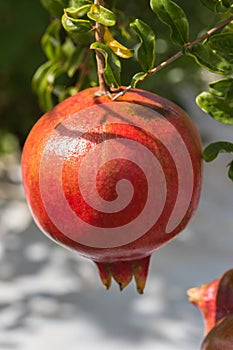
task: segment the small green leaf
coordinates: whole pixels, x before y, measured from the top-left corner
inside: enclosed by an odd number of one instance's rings
[[[67,7],[66,6],[66,1],[64,0],[41,0],[42,5],[44,6],[47,11],[53,15],[58,18],[62,18],[61,17],[63,13],[63,8]]]
[[[233,78],[224,78],[214,82],[209,83],[209,89],[210,93],[206,92],[201,93],[197,98],[196,101],[200,108],[211,116],[215,119],[223,123],[229,124],[233,124]]]
[[[232,5],[232,1],[230,0],[221,0],[221,1],[224,7],[225,6],[227,8],[228,8]]]
[[[86,34],[92,30],[92,25],[90,21],[89,20],[75,19],[71,17],[70,17],[65,13],[62,17],[62,24],[64,28],[74,40],[79,39],[79,37],[85,34]]]
[[[196,101],[199,106],[203,111],[207,113],[216,120],[223,123],[228,124],[233,124],[233,101],[227,100],[226,99],[215,96],[213,94],[206,92],[202,92],[198,97],[197,95]]]
[[[218,34],[212,36],[208,41],[208,43],[213,50],[214,50],[231,63],[233,63],[233,32],[228,32],[224,33]]]
[[[91,8],[91,4],[85,4],[85,5],[78,7],[74,7],[66,8],[65,11],[68,17],[70,17],[74,19],[77,19],[84,16],[90,9]]]
[[[86,48],[80,48],[82,49],[77,48],[70,57],[68,61],[67,62],[67,71],[68,77],[72,77],[75,73],[77,70],[79,66],[83,61],[87,52]]]
[[[210,162],[216,159],[220,152],[221,153],[233,153],[233,143],[220,141],[221,142],[216,142],[212,143],[205,148],[203,152],[203,157],[206,162]]]
[[[221,14],[222,13],[228,12],[229,8],[231,5],[229,1],[227,0],[219,0],[219,3],[217,5],[217,10],[216,12]]]
[[[32,79],[32,90],[36,93],[38,93],[41,82],[44,78],[49,70],[51,66],[51,62],[49,61],[47,61],[47,62],[43,64],[38,68],[34,74],[33,78]]]
[[[66,60],[71,57],[76,50],[76,47],[74,43],[71,38],[67,36],[65,39],[65,41],[62,45],[61,47],[62,53],[64,57],[64,60],[66,64]]]
[[[55,85],[53,89],[52,94],[56,96],[58,100],[58,102],[61,102],[67,98],[75,94],[79,91],[76,87],[72,86],[67,88],[66,86],[62,85]]]
[[[144,79],[147,75],[147,73],[143,72],[139,72],[135,74],[132,78],[131,83],[130,85],[134,88],[135,88],[138,82]]]
[[[120,61],[118,58],[108,46],[102,43],[96,42],[95,42],[91,44],[90,48],[96,50],[97,50],[103,54],[105,61],[104,78],[107,85],[110,86],[118,87],[120,85],[120,81],[121,65]]]
[[[233,182],[233,161],[231,161],[229,165],[228,176]]]
[[[139,37],[141,42],[141,43],[137,51],[137,58],[142,68],[145,72],[150,70],[154,67],[156,55],[156,40],[155,35],[152,29],[144,22],[138,19],[137,19],[129,25],[133,28]]]
[[[94,1],[90,0],[69,0],[68,4],[69,6],[70,7],[79,8],[86,5],[90,4]]]
[[[105,26],[114,26],[116,23],[116,15],[111,11],[100,5],[92,5],[89,12],[87,14],[88,17],[93,20]]]
[[[68,97],[67,96],[66,87],[63,85],[54,85],[53,92],[54,95],[57,96],[58,100],[58,102],[60,102],[64,100],[64,99]]]
[[[219,141],[220,142],[216,142],[212,143],[205,148],[203,152],[203,157],[206,162],[210,162],[216,159],[219,154],[222,153],[229,153],[233,154],[233,143],[229,142]],[[228,165],[229,167],[228,172],[228,176],[233,182],[233,161],[231,161]]]
[[[65,68],[61,66],[56,62],[54,63],[50,61],[49,61],[44,64],[38,68],[38,69],[34,75],[32,82],[32,87],[33,89],[38,95],[40,107],[45,111],[51,108],[52,108],[53,104],[52,99],[52,94],[54,82],[56,78],[60,75],[65,72]]]
[[[217,5],[219,2],[219,0],[201,0],[202,4],[210,10],[214,12],[217,12]]]
[[[211,94],[220,97],[222,97],[229,100],[233,100],[233,78],[226,78],[210,83],[209,84],[209,90]]]
[[[181,7],[180,7],[174,2],[170,0],[150,0],[150,5],[153,11],[156,13],[160,20],[169,26],[171,31],[171,38],[174,43],[181,46],[188,42],[189,32],[189,24],[186,15]]]
[[[50,24],[46,30],[45,34],[43,36],[41,41],[43,50],[45,53],[48,59],[53,61],[57,59],[59,57],[61,50],[60,38],[59,35],[61,27],[60,20],[55,20],[50,23]]]
[[[194,45],[191,49],[186,50],[186,53],[191,56],[194,57],[198,64],[211,71],[212,72],[219,74],[230,74],[232,71],[232,66],[222,57],[216,54],[208,44],[203,44],[199,43]]]
[[[63,67],[58,64],[60,63],[52,63],[46,73],[43,77],[38,88],[38,93],[39,93],[45,88],[43,87],[50,85],[51,87],[54,83],[55,79],[65,71]]]
[[[47,111],[53,108],[54,105],[52,95],[52,87],[53,86],[49,85],[39,94],[38,99],[39,97],[39,104],[42,110]]]
[[[213,12],[219,13],[226,12],[230,7],[232,3],[231,0],[201,0],[201,1],[205,7],[206,7]]]

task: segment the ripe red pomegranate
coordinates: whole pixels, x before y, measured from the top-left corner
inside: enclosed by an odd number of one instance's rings
[[[22,157],[22,165],[23,181],[28,202],[35,220],[43,232],[60,244],[73,249],[92,260],[97,264],[103,284],[109,289],[112,275],[122,289],[128,284],[134,274],[139,294],[143,292],[146,280],[150,256],[158,248],[170,240],[185,228],[197,206],[200,195],[202,172],[201,143],[198,132],[186,113],[173,103],[154,94],[137,89],[133,89],[113,102],[108,96],[95,97],[96,88],[89,88],[64,101],[47,113],[35,124],[26,141]]]
[[[201,285],[203,286],[193,288],[187,291],[188,295],[190,296],[189,301],[199,308],[201,312],[204,319],[205,329],[205,334],[208,334],[211,330],[214,327],[225,317],[232,313],[233,316],[233,269],[227,271],[219,278],[207,284]]]

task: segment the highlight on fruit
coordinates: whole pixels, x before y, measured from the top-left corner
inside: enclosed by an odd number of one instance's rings
[[[184,229],[196,210],[200,196],[202,179],[202,148],[200,138],[196,128],[187,114],[179,107],[170,101],[152,93],[132,88],[125,94],[113,101],[107,96],[96,96],[97,88],[88,88],[67,99],[42,116],[34,126],[27,138],[22,155],[22,170],[24,187],[28,203],[35,221],[41,230],[50,238],[63,246],[74,250],[96,263],[102,281],[106,288],[110,288],[112,277],[117,281],[121,290],[127,286],[134,276],[138,292],[142,293],[145,286],[151,253],[170,241]]]

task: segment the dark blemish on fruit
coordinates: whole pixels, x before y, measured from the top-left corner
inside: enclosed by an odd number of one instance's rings
[[[57,129],[62,123],[63,122],[59,122],[55,127],[54,129]]]

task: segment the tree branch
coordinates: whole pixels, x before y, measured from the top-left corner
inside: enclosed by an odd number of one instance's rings
[[[191,43],[188,43],[184,46],[188,49],[191,49],[194,45],[202,42],[223,28],[232,21],[233,21],[233,16],[230,16],[230,17],[220,23],[211,29]],[[164,61],[154,68],[147,72],[143,78],[138,81],[142,81],[144,80],[148,77],[152,75],[153,75],[173,62],[185,54],[184,53],[183,51],[179,51],[174,55],[165,61]],[[130,84],[128,87],[113,97],[113,100],[115,100],[119,97],[124,95],[127,91],[129,91],[132,87]]]
[[[96,94],[99,96],[109,94],[109,88],[104,79],[105,57],[97,50],[96,49],[96,54],[97,68],[99,84],[99,90]],[[97,42],[104,43],[104,35],[105,27],[101,24],[97,22],[96,21],[95,39]],[[104,6],[104,1],[102,0],[94,0],[94,4],[96,5],[100,5]]]

